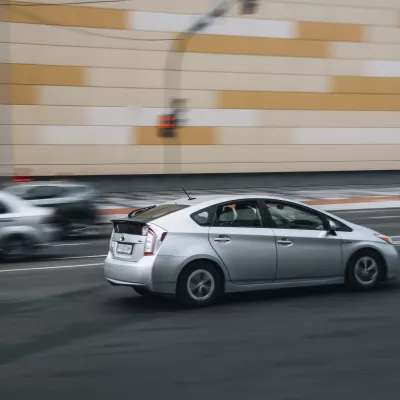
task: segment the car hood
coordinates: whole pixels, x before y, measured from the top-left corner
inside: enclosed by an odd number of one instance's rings
[[[381,235],[382,233],[369,228],[364,226],[348,222],[349,221],[346,221],[346,225],[359,232],[363,232],[372,234],[373,235]]]

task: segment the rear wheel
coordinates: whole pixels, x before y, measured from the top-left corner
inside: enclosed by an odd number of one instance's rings
[[[192,307],[208,306],[213,304],[222,293],[222,280],[219,273],[213,265],[205,262],[195,262],[186,268],[182,273],[179,279],[177,287],[177,296],[182,305]]]
[[[377,287],[381,282],[384,271],[384,266],[382,261],[378,255],[373,251],[368,250],[364,250],[359,252],[350,259],[347,271],[346,283],[352,288],[361,291],[371,290]]]

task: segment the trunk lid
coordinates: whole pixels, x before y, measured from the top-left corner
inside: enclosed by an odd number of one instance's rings
[[[113,220],[112,223],[114,228],[110,245],[110,249],[114,258],[127,261],[138,261],[143,257],[146,238],[146,223],[142,222],[125,220]]]

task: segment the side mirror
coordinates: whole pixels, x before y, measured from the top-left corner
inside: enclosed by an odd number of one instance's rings
[[[338,235],[337,234],[336,232],[337,228],[336,224],[331,220],[328,219],[327,223],[328,225],[328,233],[334,236]]]

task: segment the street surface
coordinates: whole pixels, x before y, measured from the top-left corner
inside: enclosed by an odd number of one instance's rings
[[[335,399],[396,400],[400,399],[400,283],[391,283],[370,294],[350,293],[342,287],[284,290],[227,296],[216,307],[197,310],[180,310],[173,301],[141,298],[128,288],[115,288],[106,283],[103,276],[102,264],[108,250],[108,238],[71,240],[52,247],[43,255],[28,262],[12,264],[0,264],[0,399],[11,400],[131,399],[224,399],[331,400]],[[351,221],[365,225],[393,237],[400,247],[400,209],[371,211],[361,210],[336,213]]]

